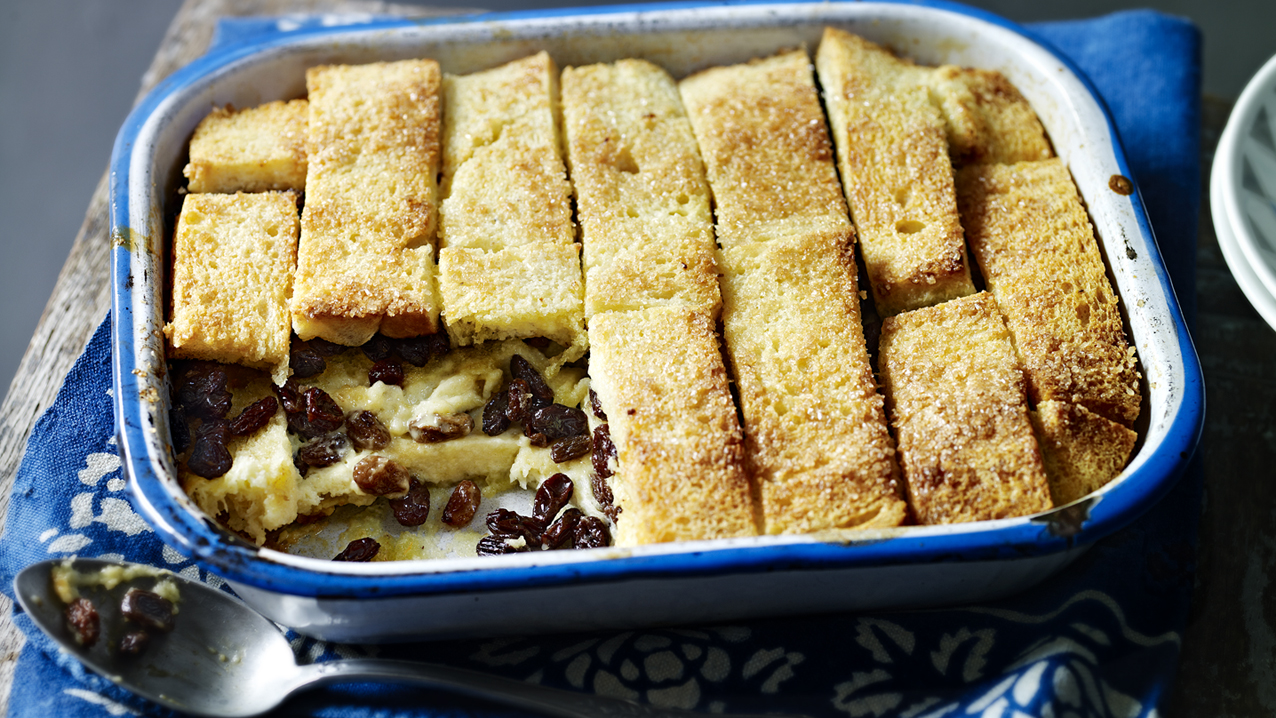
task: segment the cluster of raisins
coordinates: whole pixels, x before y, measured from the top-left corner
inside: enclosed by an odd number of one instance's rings
[[[606,523],[597,517],[585,516],[578,508],[567,508],[573,495],[574,485],[568,476],[559,472],[545,480],[536,493],[531,517],[504,508],[498,509],[486,516],[486,524],[490,533],[478,542],[476,553],[481,556],[529,551],[603,547],[611,544],[611,535]]]
[[[423,524],[428,517],[430,509],[430,497],[428,488],[415,477],[410,477],[407,492],[402,498],[388,500],[396,521],[403,526],[413,527]],[[464,480],[456,486],[443,511],[441,519],[443,523],[454,528],[458,528],[468,525],[476,514],[481,501],[481,493],[477,485],[471,480]],[[378,553],[381,547],[378,541],[369,537],[355,540],[349,543],[345,549],[332,560],[338,561],[359,562],[370,562]]]
[[[380,380],[387,384],[402,385],[404,377],[403,362],[419,367],[424,366],[432,359],[450,352],[450,341],[445,329],[441,328],[437,333],[426,336],[396,339],[377,334],[359,348],[374,363],[369,372],[369,386]],[[290,348],[290,365],[294,377],[307,378],[321,374],[326,368],[326,359],[346,351],[346,347],[319,338],[303,341],[294,335]]]
[[[521,355],[513,355],[510,364],[510,381],[493,394],[483,411],[483,431],[490,436],[502,435],[511,425],[520,424],[533,446],[550,447],[551,459],[560,463],[583,456],[592,449],[587,416],[579,409],[554,403],[554,394],[539,372]]]
[[[249,436],[263,428],[277,412],[280,403],[273,397],[266,397],[245,408],[238,416],[228,419],[233,397],[228,389],[229,375],[226,367],[212,362],[195,361],[174,363],[174,400],[170,416],[170,430],[175,450],[179,453],[191,450],[187,463],[188,471],[205,478],[214,478],[225,474],[233,465],[228,445],[231,438]],[[187,419],[198,419],[200,423],[192,438]]]
[[[151,591],[133,588],[124,595],[119,607],[119,612],[127,622],[116,648],[121,655],[139,655],[149,643],[152,631],[169,632],[174,626],[174,607],[172,602]],[[80,597],[70,603],[63,614],[77,644],[86,648],[93,646],[98,641],[101,634],[101,619],[97,608],[89,598]]]
[[[597,396],[591,388],[589,395],[591,407],[594,414],[602,423],[595,428],[593,433],[591,461],[594,470],[591,479],[591,487],[596,501],[602,508],[602,512],[615,524],[622,509],[614,505],[614,496],[607,480],[615,473],[612,468],[617,458],[617,451],[611,439],[609,426],[606,415],[602,409]]]

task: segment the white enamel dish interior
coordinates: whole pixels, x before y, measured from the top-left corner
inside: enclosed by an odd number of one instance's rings
[[[1068,63],[998,18],[958,6],[853,2],[608,8],[427,23],[396,23],[298,33],[206,57],[171,78],[142,103],[121,132],[112,166],[116,421],[137,507],[166,542],[229,580],[245,601],[279,623],[331,641],[368,641],[731,620],[758,615],[963,603],[1006,595],[1036,583],[1065,566],[1090,544],[1135,519],[1172,486],[1198,439],[1203,412],[1200,370],[1137,193],[1123,196],[1108,187],[1113,175],[1130,175],[1104,110]],[[1019,88],[1040,115],[1058,154],[1070,167],[1093,220],[1124,307],[1146,382],[1140,446],[1123,475],[1093,496],[1043,515],[974,524],[742,539],[570,552],[538,552],[496,557],[340,565],[249,546],[217,530],[181,493],[167,442],[162,321],[165,200],[178,181],[191,131],[211,108],[229,103],[239,107],[302,96],[307,66],[429,56],[453,74],[484,69],[544,49],[562,66],[644,56],[678,76],[803,45],[813,52],[825,25],[841,27],[897,49],[924,64],[949,63],[1000,70]]]

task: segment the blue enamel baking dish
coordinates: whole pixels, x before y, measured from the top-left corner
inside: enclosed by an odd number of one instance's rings
[[[839,2],[750,2],[738,4],[681,3],[619,6],[291,29],[220,49],[175,73],[139,103],[118,136],[111,165],[111,199],[115,409],[123,457],[136,507],[167,544],[228,581],[243,599],[270,618],[311,636],[338,641],[380,641],[732,620],[759,615],[950,604],[987,600],[1022,590],[1066,566],[1096,541],[1131,522],[1174,486],[1199,438],[1205,409],[1201,369],[1138,193],[1120,194],[1109,187],[1113,175],[1131,176],[1107,110],[1073,64],[1016,25],[982,11],[945,3]],[[678,77],[712,65],[735,63],[803,44],[813,50],[825,25],[837,26],[900,49],[924,64],[950,63],[1001,70],[1038,111],[1058,154],[1070,167],[1091,216],[1128,319],[1146,385],[1140,444],[1122,475],[1095,494],[1061,508],[1029,517],[966,524],[779,536],[566,552],[532,552],[505,556],[373,563],[335,563],[252,546],[220,530],[190,502],[179,487],[168,443],[163,321],[165,216],[190,134],[210,108],[228,103],[241,107],[304,95],[304,70],[314,64],[430,56],[451,73],[475,72],[544,49],[563,67],[635,56],[653,60]]]

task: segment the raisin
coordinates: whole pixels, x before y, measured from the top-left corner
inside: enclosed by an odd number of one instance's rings
[[[274,390],[280,401],[281,405],[286,413],[290,415],[304,412],[304,401],[302,397],[301,392],[293,379],[289,378],[283,386],[275,386]]]
[[[468,479],[460,482],[455,488],[444,509],[442,516],[443,523],[456,528],[468,525],[476,514],[481,501],[481,492],[474,482]]]
[[[367,357],[374,362],[380,362],[389,358],[394,351],[394,344],[392,340],[380,334],[376,334],[360,347],[360,348]]]
[[[195,362],[188,366],[178,385],[179,398],[188,415],[207,420],[224,418],[231,406],[231,393],[227,390],[228,374],[224,368],[210,362]]]
[[[520,423],[529,416],[534,408],[532,404],[534,398],[529,389],[526,381],[519,379],[512,379],[506,387],[506,416],[511,423]]]
[[[494,392],[484,408],[482,420],[482,428],[485,434],[492,436],[496,436],[505,432],[512,423],[507,413],[509,393],[504,388]]]
[[[388,430],[375,414],[365,409],[351,413],[346,419],[346,430],[352,444],[356,450],[379,450],[385,448],[390,442],[391,436]]]
[[[546,548],[551,550],[572,548],[576,526],[583,515],[579,509],[573,508],[567,508],[549,527],[543,534],[543,543]]]
[[[171,631],[173,627],[174,606],[172,602],[153,592],[141,589],[132,588],[125,595],[120,606],[121,613],[127,619],[144,627],[165,632]]]
[[[476,547],[476,554],[479,556],[499,555],[519,552],[527,549],[521,549],[508,545],[502,538],[494,536],[484,536],[478,543]]]
[[[428,487],[424,485],[416,478],[412,477],[409,481],[408,493],[401,498],[388,501],[396,521],[401,525],[410,527],[419,526],[425,522],[428,517],[430,508],[430,496]]]
[[[598,517],[582,517],[576,524],[573,537],[575,548],[596,548],[609,546],[611,542],[611,536],[606,524]]]
[[[375,362],[368,373],[369,386],[381,382],[388,385],[402,386],[404,379],[404,371],[401,363],[392,359],[383,359]]]
[[[196,475],[210,479],[224,475],[232,466],[233,460],[227,446],[230,437],[229,426],[224,420],[205,421],[197,431],[194,438],[190,456],[187,461],[187,469]]]
[[[608,478],[614,474],[612,466],[617,457],[616,449],[610,435],[609,425],[603,424],[594,429],[592,447],[592,462],[595,473],[601,478]]]
[[[511,375],[515,379],[520,379],[526,382],[528,390],[532,394],[534,409],[554,403],[554,394],[540,373],[522,356],[516,354],[511,357],[510,368]]]
[[[345,346],[317,337],[308,341],[307,345],[322,357],[330,357],[338,355],[346,350]]]
[[[607,422],[607,417],[602,407],[597,395],[592,388],[589,391],[589,398],[592,411],[596,418],[603,422]]]
[[[371,455],[357,462],[352,472],[352,477],[361,490],[366,493],[376,495],[399,494],[407,491],[409,487],[409,475],[406,469],[396,462],[380,455]]]
[[[562,473],[556,473],[544,481],[538,489],[533,500],[533,518],[541,522],[542,527],[554,519],[557,515],[571,500],[574,490],[574,484],[568,476]]]
[[[450,350],[450,341],[446,331],[441,328],[437,333],[421,337],[409,338],[399,340],[396,347],[398,355],[405,361],[417,367],[423,366],[436,356],[445,356]]]
[[[465,437],[470,434],[473,428],[473,419],[466,413],[455,413],[453,414],[428,414],[424,417],[412,420],[408,427],[412,439],[419,443],[436,443]]]
[[[547,446],[558,440],[580,435],[588,437],[589,430],[587,417],[582,410],[557,404],[553,404],[536,409],[529,418],[524,421],[524,433],[531,438],[533,446]]]
[[[319,468],[330,466],[339,462],[344,455],[347,447],[347,440],[345,435],[338,432],[334,432],[316,438],[301,446],[297,453],[297,459],[308,467]]]
[[[307,342],[301,340],[294,335],[291,340],[289,364],[293,376],[304,378],[315,376],[323,372],[326,368],[326,362],[322,354]]]
[[[98,640],[100,633],[100,618],[95,606],[87,598],[78,598],[69,604],[65,611],[65,618],[77,644],[86,648],[93,646]]]
[[[588,435],[578,435],[556,441],[552,444],[550,453],[552,461],[560,463],[575,459],[591,452],[591,442]]]
[[[231,435],[239,437],[252,435],[268,424],[278,410],[279,402],[274,396],[267,396],[245,408],[235,419],[231,420],[229,427]]]
[[[353,562],[370,562],[378,553],[381,547],[377,541],[371,538],[362,538],[350,542],[344,550],[335,557],[332,561]]]
[[[604,478],[594,474],[591,478],[591,486],[595,499],[600,506],[602,511],[613,523],[617,521],[622,509],[614,505],[614,496],[610,487]]]
[[[185,452],[191,446],[191,434],[184,409],[178,404],[174,403],[169,408],[169,423],[170,435],[175,453],[180,454]]]
[[[123,655],[132,656],[140,655],[148,645],[150,636],[145,630],[132,630],[123,634],[118,645],[118,652]]]
[[[306,389],[303,395],[305,407],[305,417],[308,430],[302,434],[306,439],[337,430],[344,422],[344,413],[334,400],[324,391],[317,387],[311,387]]]
[[[516,537],[523,534],[523,516],[511,510],[499,507],[497,510],[488,514],[486,518],[486,525],[490,533],[495,536],[506,537]]]

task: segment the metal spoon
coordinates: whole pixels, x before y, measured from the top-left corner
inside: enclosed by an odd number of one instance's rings
[[[64,605],[52,588],[52,571],[63,559],[35,563],[19,573],[14,582],[18,602],[40,629],[94,671],[126,689],[172,709],[205,716],[255,716],[275,708],[295,692],[328,683],[349,681],[402,682],[470,696],[555,716],[574,718],[625,716],[649,718],[685,718],[694,714],[682,710],[658,708],[600,696],[575,693],[447,666],[386,659],[352,659],[297,666],[292,647],[274,624],[230,595],[173,574],[166,574],[178,585],[180,598],[172,632],[152,633],[149,645],[137,656],[121,655],[116,647],[126,620],[119,614],[119,601],[130,586],[150,589],[157,579],[143,577],[108,590],[99,586],[79,590],[94,601],[101,618],[101,637],[89,648],[78,645],[66,621]],[[92,573],[111,566],[132,565],[93,559],[74,559],[73,568],[80,573]]]

